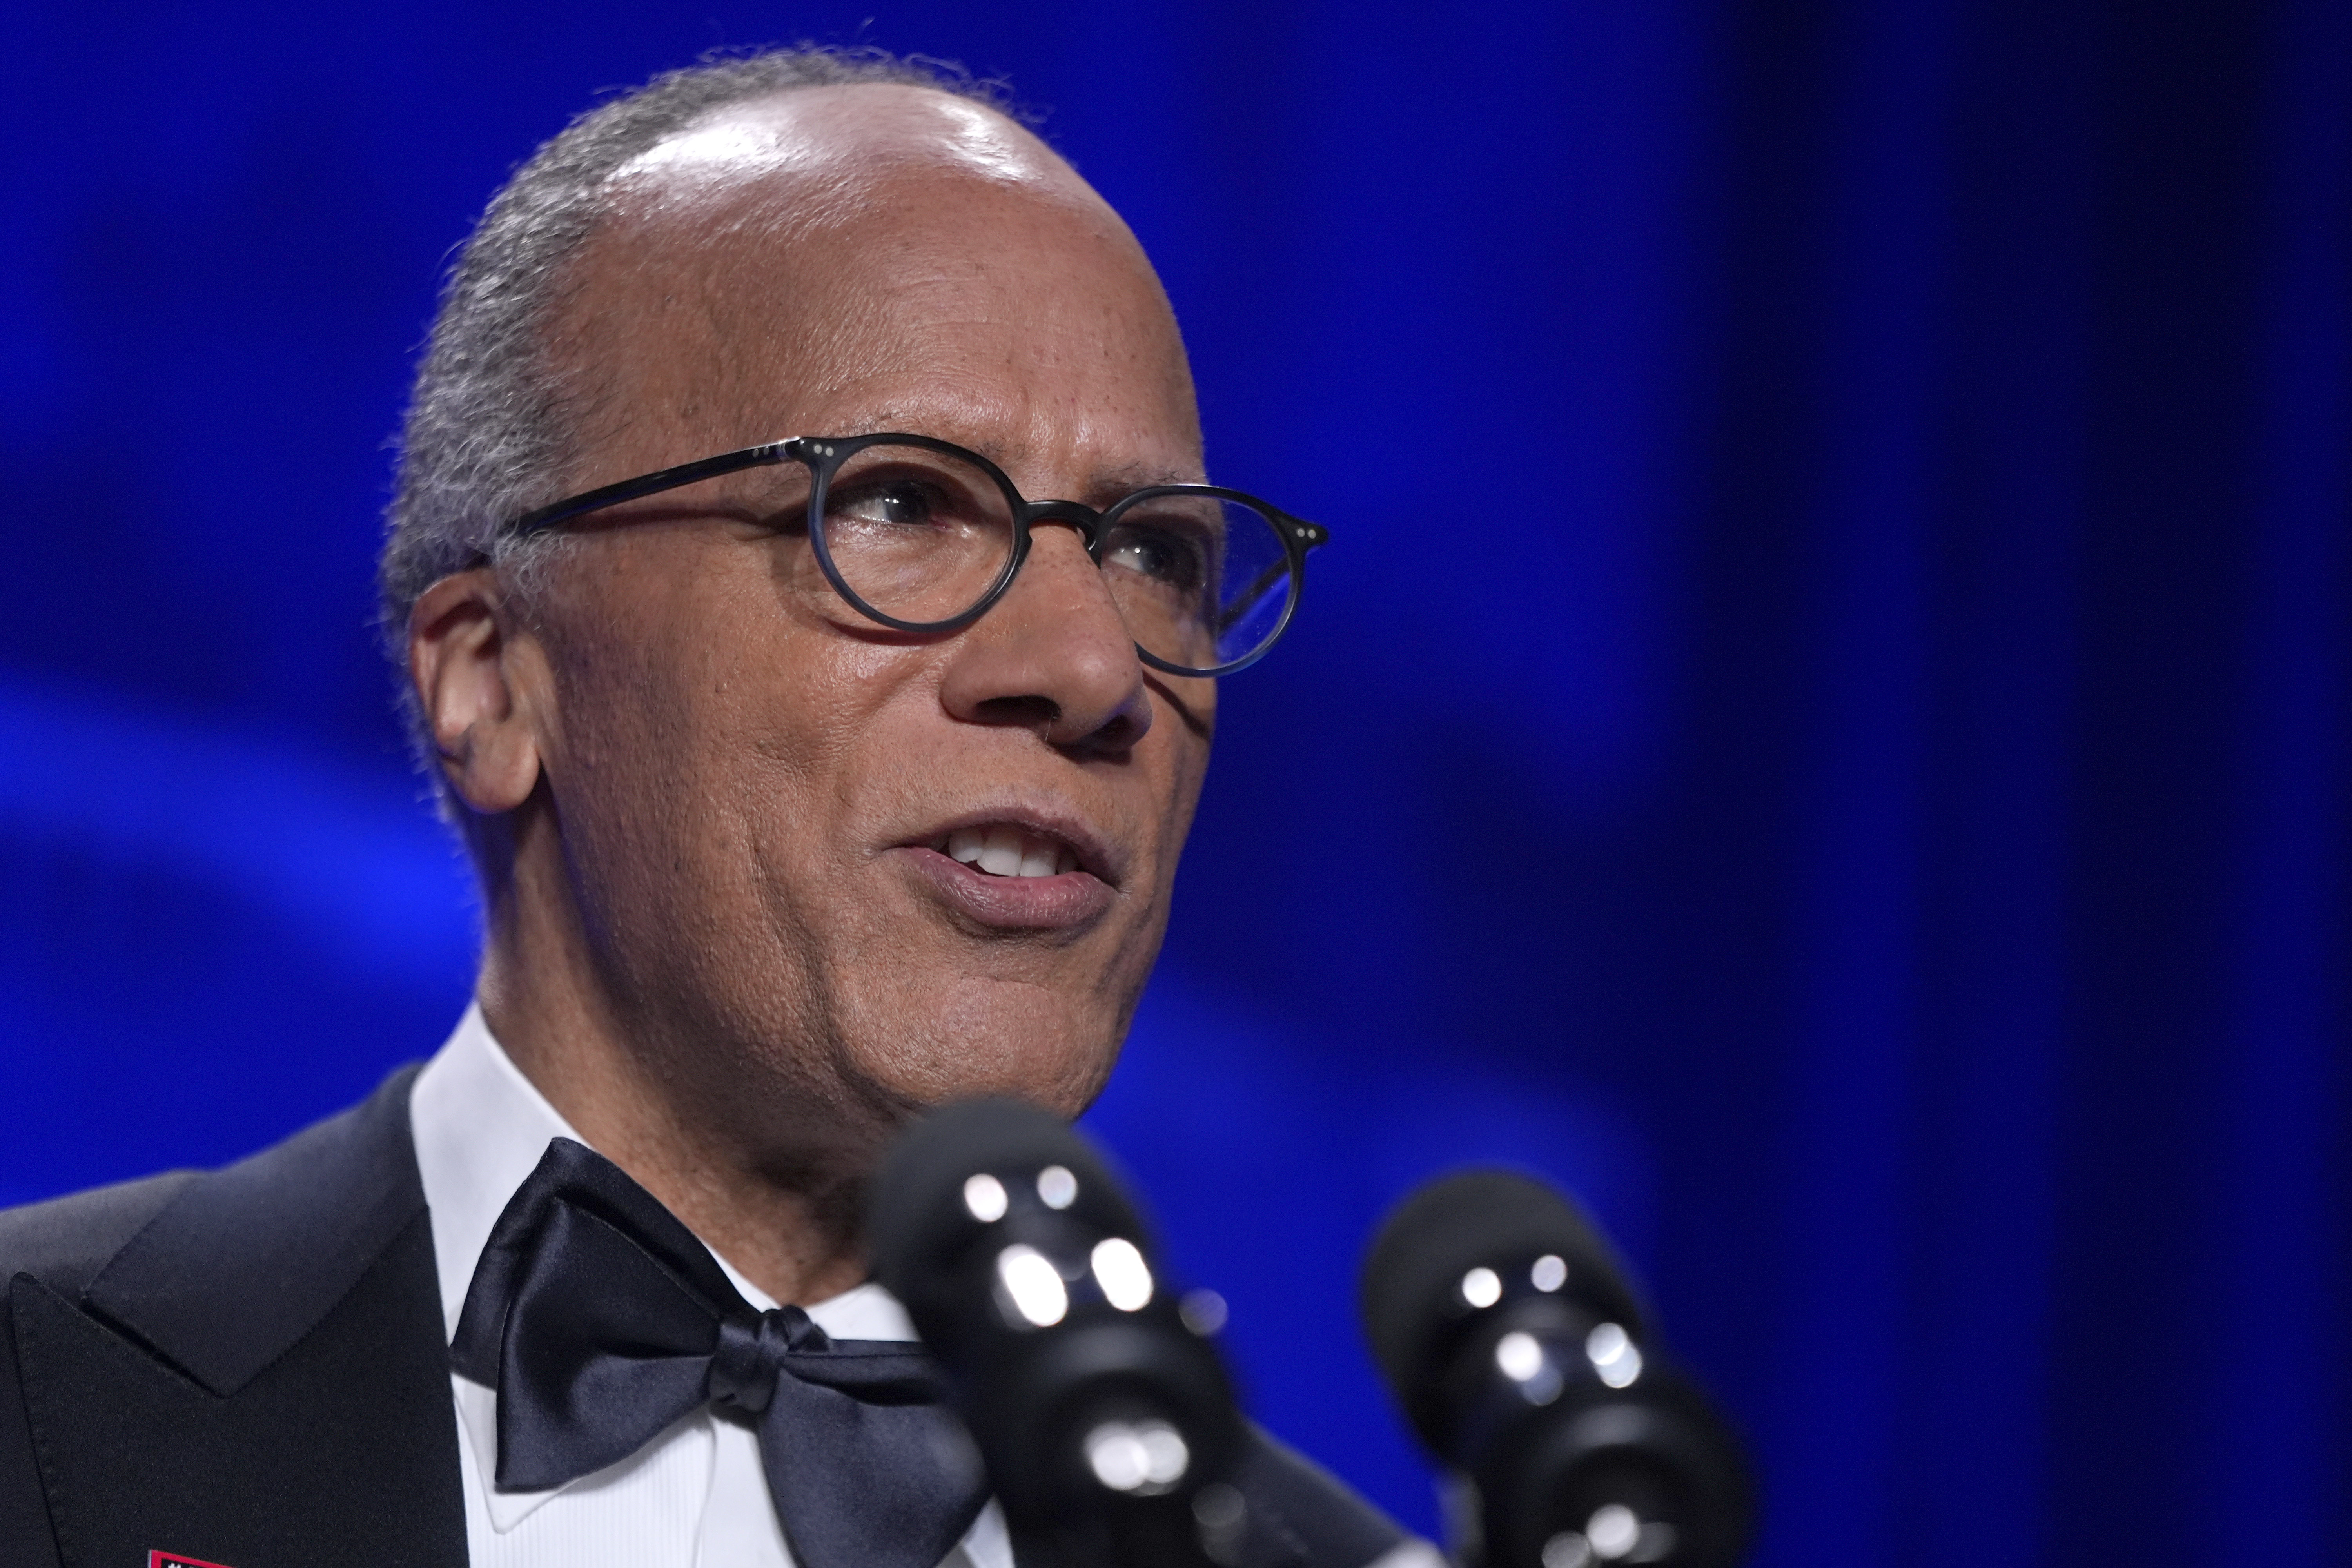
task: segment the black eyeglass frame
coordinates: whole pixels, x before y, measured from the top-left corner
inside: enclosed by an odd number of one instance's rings
[[[1246,492],[1218,486],[1181,484],[1143,487],[1100,510],[1069,500],[1029,500],[997,466],[982,455],[938,438],[901,432],[882,432],[845,437],[803,437],[766,443],[672,467],[595,489],[520,515],[500,528],[502,537],[525,537],[597,510],[751,468],[799,461],[812,475],[807,530],[815,558],[829,585],[859,615],[894,630],[924,635],[951,634],[973,624],[1005,594],[1029,554],[1032,527],[1041,521],[1061,522],[1078,530],[1090,560],[1099,569],[1108,533],[1119,516],[1134,504],[1165,496],[1194,496],[1234,501],[1257,510],[1272,521],[1286,551],[1290,581],[1280,617],[1263,643],[1239,660],[1202,669],[1177,665],[1135,644],[1138,658],[1153,668],[1179,677],[1211,678],[1234,673],[1264,658],[1286,630],[1302,597],[1307,552],[1328,542],[1328,530],[1282,510]],[[831,480],[843,464],[860,451],[877,445],[912,446],[974,465],[993,479],[1011,507],[1013,543],[1000,574],[974,605],[956,616],[935,622],[911,622],[887,615],[869,604],[850,586],[834,562],[825,537],[824,507]]]

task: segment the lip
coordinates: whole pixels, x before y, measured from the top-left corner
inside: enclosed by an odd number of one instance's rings
[[[922,877],[953,910],[978,924],[997,930],[1064,931],[1094,922],[1112,906],[1126,873],[1125,858],[1087,824],[1070,814],[1039,811],[1027,805],[978,809],[944,822],[888,851]],[[1002,825],[1055,839],[1073,850],[1078,868],[1049,877],[994,877],[954,859],[937,847],[959,829]]]

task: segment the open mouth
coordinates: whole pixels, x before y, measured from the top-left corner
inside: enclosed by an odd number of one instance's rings
[[[1081,869],[1078,853],[1058,839],[1025,827],[1003,823],[958,828],[930,846],[939,852],[985,875],[1002,878],[1046,878]]]
[[[1075,936],[1093,928],[1118,905],[1126,864],[1116,845],[1098,837],[1086,821],[1073,813],[1042,813],[1010,805],[979,809],[959,825],[942,825],[899,847],[906,865],[957,917],[971,926],[1003,932],[1065,932]]]

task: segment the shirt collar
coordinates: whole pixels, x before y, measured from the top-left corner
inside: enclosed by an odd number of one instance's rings
[[[493,1036],[477,1003],[469,1005],[448,1039],[418,1075],[411,1093],[411,1130],[432,1231],[446,1331],[453,1336],[475,1268],[499,1216],[556,1136],[587,1143],[520,1069]],[[918,1338],[901,1305],[877,1283],[868,1282],[804,1309],[818,1326],[835,1338],[910,1341]],[[457,1379],[458,1407],[482,1474],[482,1488],[500,1531],[508,1530],[553,1493],[499,1494],[495,1488],[495,1394]],[[752,1307],[765,1311],[778,1304],[715,1251],[713,1256]]]
[[[453,1336],[474,1271],[498,1217],[556,1136],[588,1143],[521,1072],[491,1033],[478,1004],[470,1005],[447,1041],[419,1075],[412,1092],[411,1123],[421,1179],[430,1214],[446,1331]],[[918,1337],[901,1305],[877,1284],[869,1282],[805,1308],[813,1321],[833,1337],[911,1342]],[[713,1256],[751,1305],[763,1311],[778,1305],[723,1257]]]

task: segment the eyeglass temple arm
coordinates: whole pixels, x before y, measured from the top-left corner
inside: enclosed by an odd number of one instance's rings
[[[792,439],[752,447],[674,467],[589,491],[525,513],[512,520],[499,531],[510,537],[528,534],[598,510],[752,467],[799,459],[801,442]]]

